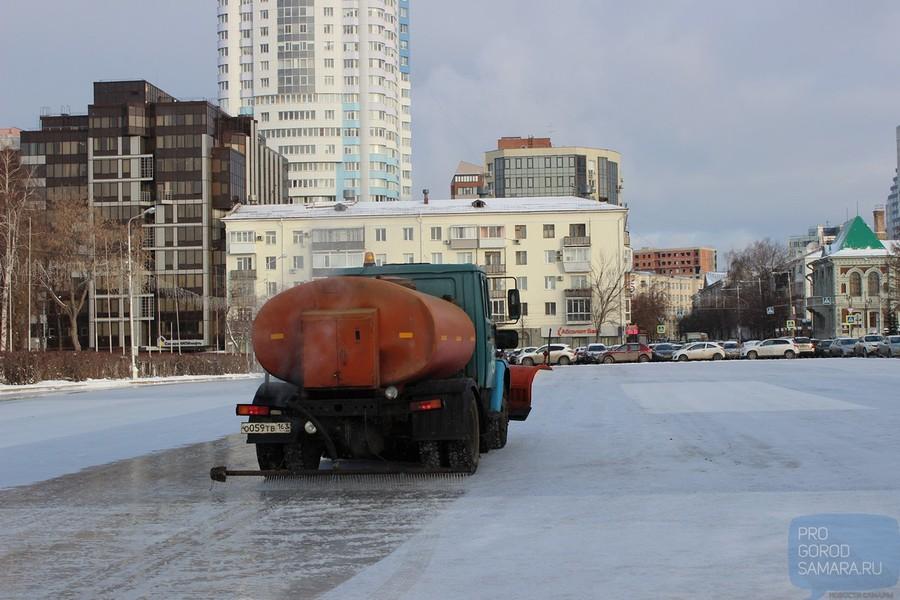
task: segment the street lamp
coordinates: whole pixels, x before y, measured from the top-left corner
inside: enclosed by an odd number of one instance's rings
[[[156,206],[151,206],[140,213],[130,218],[127,222],[127,241],[128,255],[127,260],[128,282],[129,304],[129,312],[131,351],[131,379],[137,379],[136,354],[134,316],[134,309],[132,261],[131,224],[136,219],[151,215],[156,212]]]

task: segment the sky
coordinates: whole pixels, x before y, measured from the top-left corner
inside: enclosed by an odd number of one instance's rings
[[[897,164],[896,126],[900,125],[900,3],[893,1],[722,1],[616,2],[597,0],[411,0],[414,197],[428,187],[433,198],[448,197],[451,174],[460,160],[479,163],[500,136],[550,136],[555,146],[580,145],[619,150],[633,246],[709,245],[724,253],[766,236],[780,241],[819,223],[837,224],[858,212],[871,223],[871,208],[885,202]],[[41,109],[85,111],[93,80],[146,78],[181,99],[216,98],[216,9],[214,0],[33,0],[0,0],[0,126],[36,127]]]

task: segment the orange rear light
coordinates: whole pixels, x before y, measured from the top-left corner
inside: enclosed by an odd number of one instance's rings
[[[238,404],[236,407],[236,415],[241,416],[270,416],[270,407],[257,405],[243,404]]]
[[[415,412],[427,411],[439,409],[443,408],[443,403],[441,399],[432,399],[413,402],[410,403],[410,411]]]

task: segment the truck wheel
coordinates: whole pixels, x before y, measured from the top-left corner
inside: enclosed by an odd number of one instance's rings
[[[470,390],[462,394],[462,401],[467,404],[467,422],[469,434],[466,439],[452,441],[448,443],[448,455],[450,468],[455,471],[472,474],[476,472],[480,456],[480,437],[478,411],[475,400]]]
[[[323,449],[322,445],[319,441],[308,438],[301,438],[300,442],[292,444],[287,444],[283,445],[284,451],[284,460],[286,468],[291,471],[312,470],[318,470]]]
[[[503,398],[502,411],[498,414],[492,415],[489,432],[489,447],[492,449],[498,449],[502,448],[506,445],[508,436],[508,423],[509,425],[508,408],[506,398]]]
[[[424,468],[428,470],[439,470],[441,466],[440,443],[436,441],[419,442],[419,459]]]

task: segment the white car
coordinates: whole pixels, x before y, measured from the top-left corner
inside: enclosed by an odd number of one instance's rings
[[[759,358],[783,358],[792,359],[799,356],[799,349],[792,339],[782,338],[775,338],[765,340],[748,350],[745,357],[752,360]]]
[[[575,354],[570,346],[562,344],[551,344],[549,347],[549,364],[566,365],[574,363],[575,359]],[[519,359],[519,364],[526,366],[531,366],[544,363],[545,357],[545,353],[548,349],[547,344],[538,348],[533,352],[521,355]]]
[[[869,334],[859,338],[854,348],[854,355],[865,357],[878,355],[878,347],[884,340],[883,336],[875,334]]]
[[[757,346],[762,342],[759,340],[749,340],[741,343],[741,358],[746,358],[747,354],[750,350],[756,346]]]
[[[723,348],[716,343],[708,342],[697,342],[686,345],[672,354],[672,361],[705,360],[718,360],[725,359],[725,352]]]

